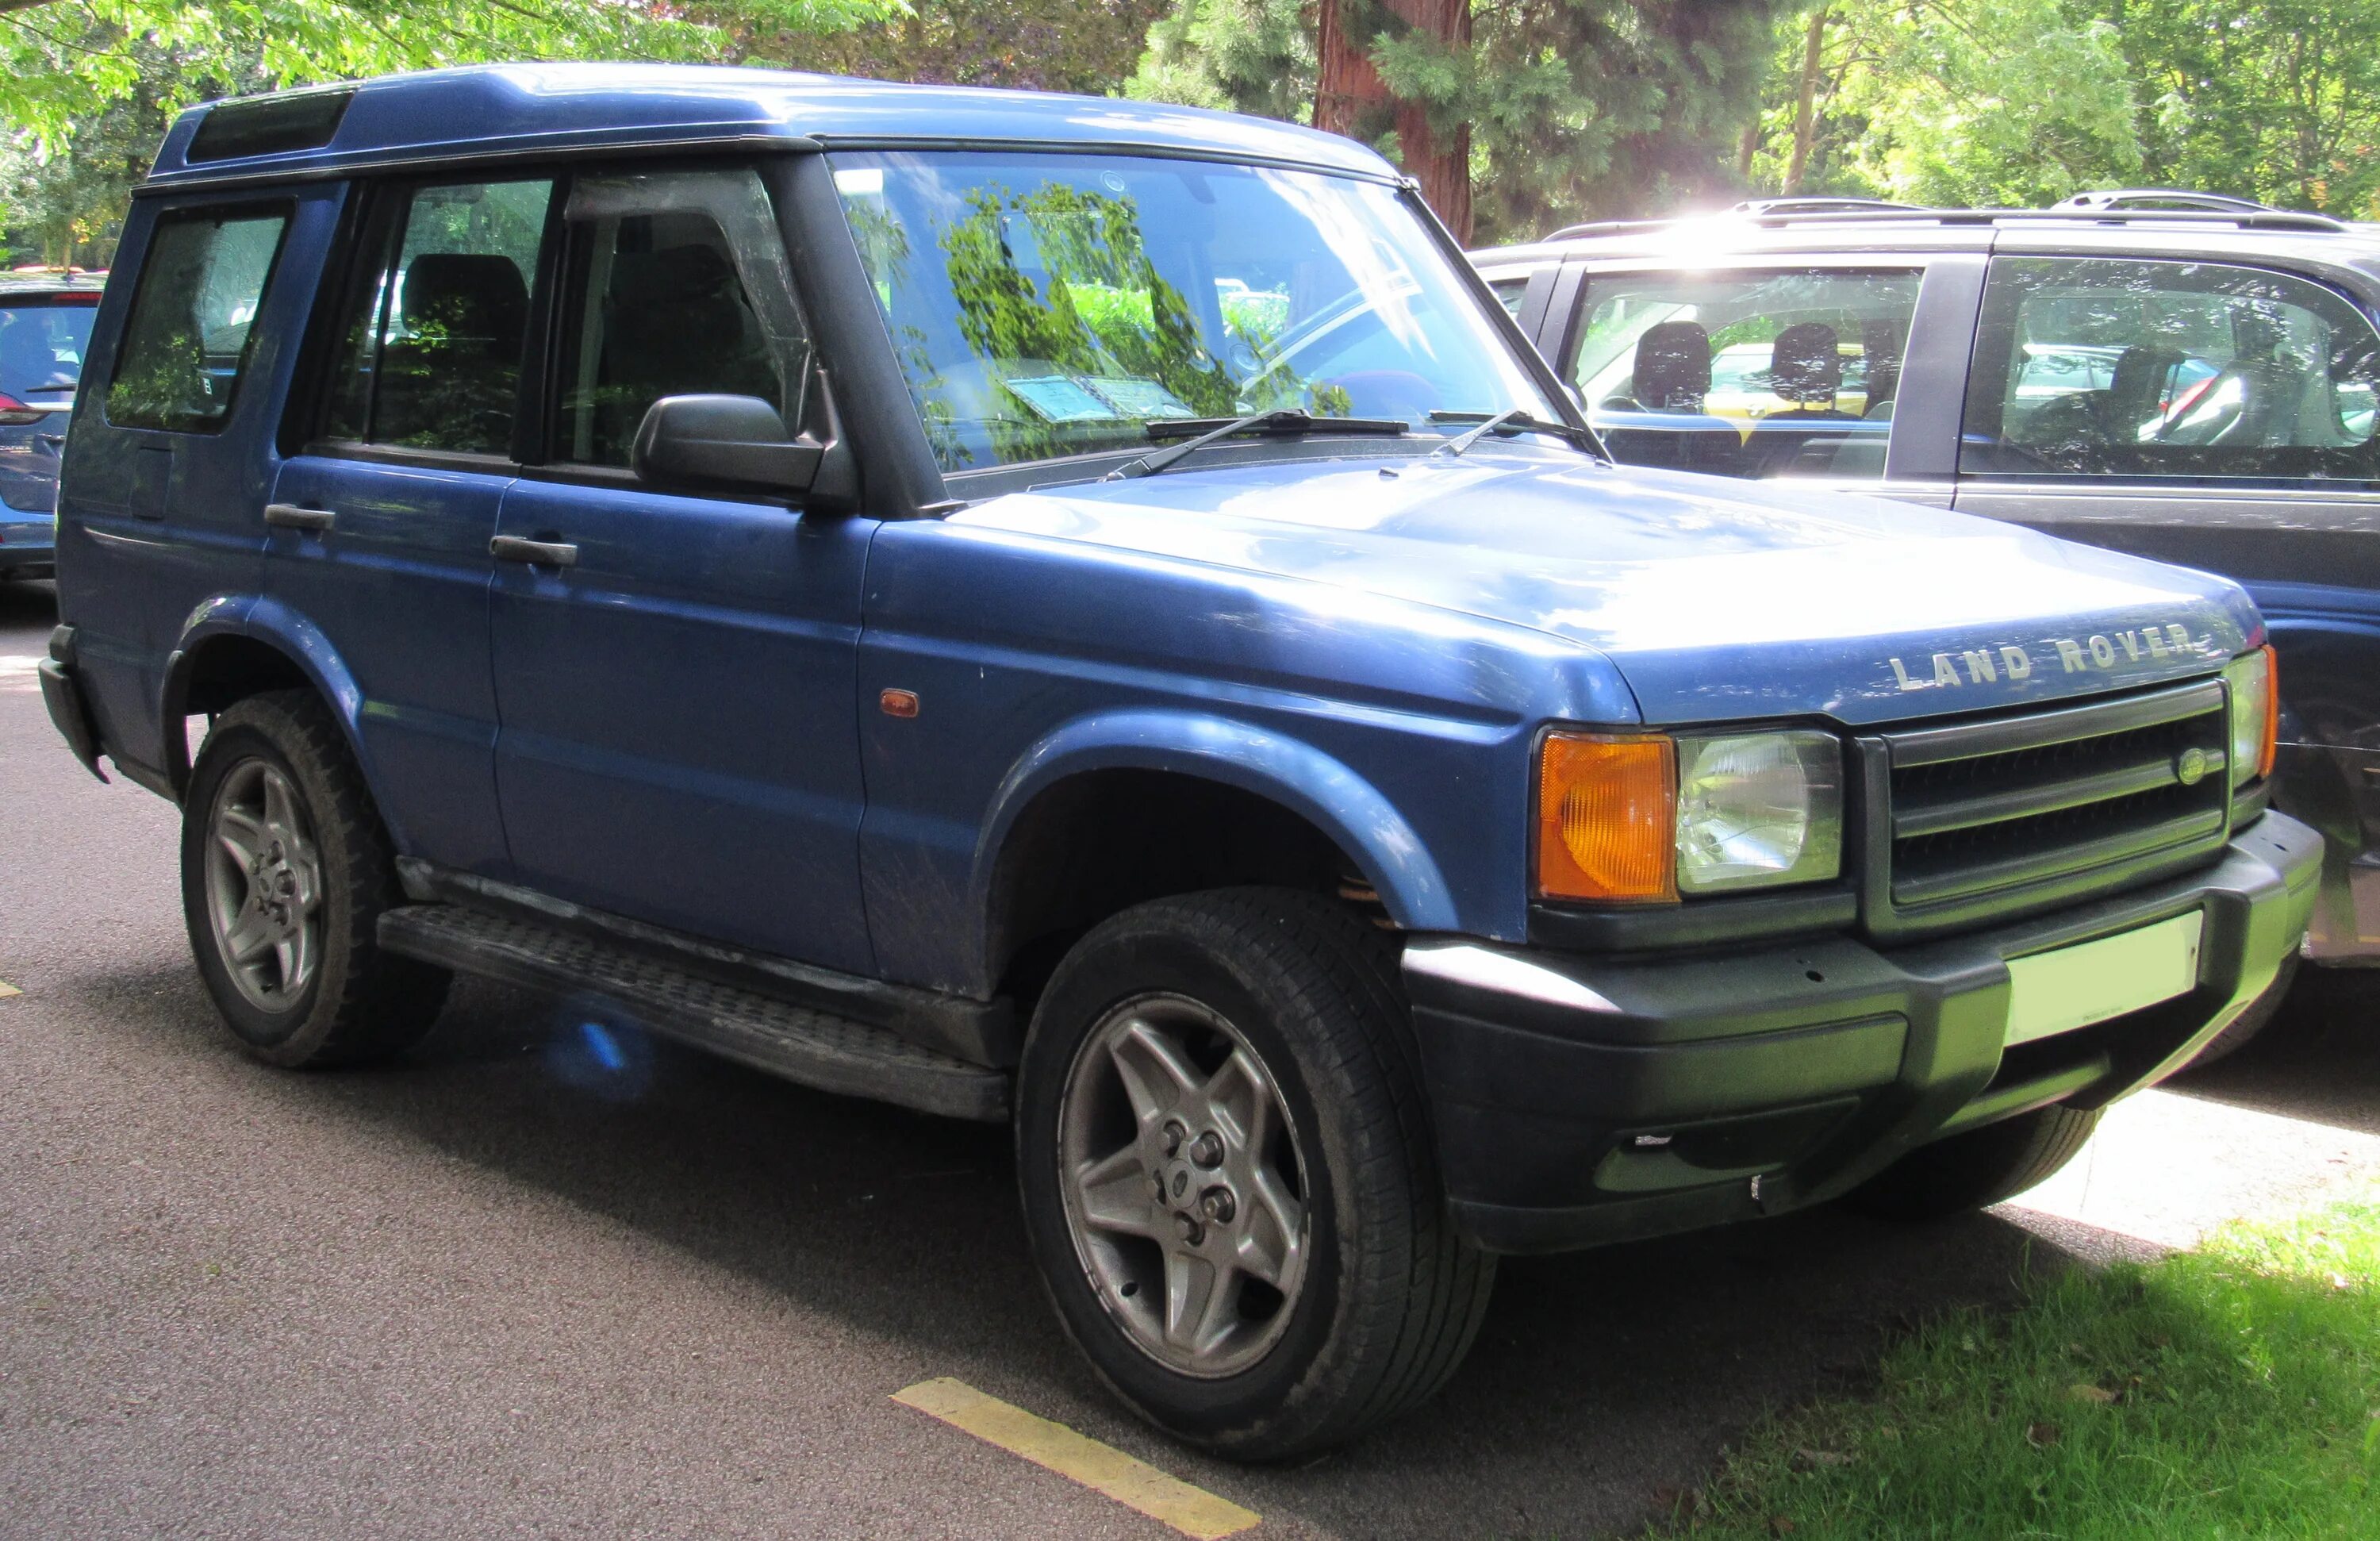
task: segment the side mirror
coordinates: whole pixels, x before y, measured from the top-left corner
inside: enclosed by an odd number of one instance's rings
[[[802,497],[807,504],[848,502],[856,487],[848,448],[842,442],[830,403],[825,410],[832,436],[825,440],[791,434],[776,408],[759,397],[734,394],[686,394],[656,400],[642,419],[631,450],[631,467],[638,479],[660,486],[751,491]]]

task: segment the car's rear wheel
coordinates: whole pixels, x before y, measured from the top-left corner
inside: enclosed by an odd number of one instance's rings
[[[182,886],[187,927],[203,979],[227,1025],[246,1049],[274,1064],[309,1066],[357,1062],[398,1051],[419,1038],[436,1017],[449,979],[443,971],[379,951],[377,917],[401,898],[388,837],[336,723],[317,698],[304,691],[282,691],[243,698],[215,719],[194,766],[184,802]]]
[[[1904,1156],[1850,1195],[1849,1206],[1881,1218],[1903,1221],[1935,1220],[1979,1209],[2010,1199],[2046,1181],[2078,1154],[2097,1126],[2101,1112],[2050,1106],[1926,1145]]]
[[[1158,901],[1122,914],[1091,931],[1062,961],[1041,1000],[1021,1065],[1017,1137],[1025,1215],[1038,1257],[1064,1327],[1108,1383],[1144,1416],[1181,1438],[1246,1459],[1279,1459],[1346,1439],[1429,1396],[1454,1369],[1475,1333],[1493,1284],[1493,1260],[1456,1237],[1445,1216],[1390,940],[1340,904],[1298,892],[1243,889]]]

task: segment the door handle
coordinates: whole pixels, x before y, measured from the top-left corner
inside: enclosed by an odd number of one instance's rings
[[[578,555],[577,544],[558,541],[543,541],[511,536],[498,535],[490,540],[490,552],[495,559],[557,567],[574,566]]]
[[[265,525],[320,533],[329,531],[334,527],[335,514],[329,510],[306,508],[293,504],[274,503],[267,504],[262,512]]]

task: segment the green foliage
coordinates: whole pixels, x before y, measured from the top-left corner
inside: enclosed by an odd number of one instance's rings
[[[698,59],[730,56],[739,37],[757,32],[778,36],[845,28],[903,8],[902,0],[20,0],[0,6],[0,121],[12,129],[0,152],[0,189],[19,256],[103,262],[127,193],[143,172],[174,113],[191,103],[225,94],[408,69],[490,60],[583,58]]]
[[[876,79],[1107,94],[1131,73],[1150,24],[1163,11],[1163,0],[923,0],[914,6],[887,6],[904,13],[832,36],[799,28],[774,33],[747,29],[740,34],[735,56]]]
[[[1310,8],[1305,0],[1185,0],[1148,29],[1146,51],[1134,76],[1123,85],[1127,96],[1249,113],[1288,121],[1311,122],[1317,67]]]
[[[2145,183],[2230,192],[2357,217],[2380,217],[2380,5],[2316,0],[1828,0],[1803,176],[1792,177],[1804,38],[1801,27],[1784,29],[1770,66],[1751,180],[1764,190],[1856,192],[1921,202],[2040,205],[2084,189]]]
[[[2102,0],[2102,7],[2118,19],[2139,103],[2145,175],[2152,181],[2243,193],[2275,202],[2363,219],[2380,218],[2380,6],[2362,0]]]
[[[1435,129],[1471,126],[1475,237],[1483,244],[1524,237],[1568,220],[1673,208],[1732,186],[1725,156],[1752,117],[1778,18],[1799,0],[1484,0],[1475,6],[1472,44],[1455,48],[1405,30],[1376,6],[1348,7],[1350,33],[1373,36],[1373,61],[1402,99],[1428,103]],[[1310,17],[1285,0],[1186,0],[1155,29],[1131,94],[1283,116],[1306,116],[1316,85]],[[1367,126],[1376,142],[1394,156],[1385,125]]]
[[[2054,1535],[2074,1541],[2145,1537],[2368,1537],[2380,1495],[2380,1206],[2363,1203],[2280,1226],[2239,1229],[2197,1253],[2144,1267],[2067,1270],[2034,1286],[2022,1309],[2003,1321],[1971,1313],[1937,1324],[1888,1355],[1876,1401],[1821,1404],[1757,1429],[1670,1533],[1726,1541],[1791,1535],[1844,1540]]]

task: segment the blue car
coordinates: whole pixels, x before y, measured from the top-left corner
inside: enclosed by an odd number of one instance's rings
[[[132,205],[67,445],[47,704],[71,748],[180,806],[183,901],[197,966],[231,1034],[273,1065],[344,1064],[401,1052],[429,1026],[455,972],[503,978],[809,1085],[1014,1128],[1023,1227],[1064,1329],[1124,1401],[1178,1437],[1243,1458],[1280,1458],[1344,1440],[1429,1396],[1464,1356],[1503,1254],[1592,1246],[1845,1201],[1911,1219],[1995,1203],[2059,1167],[2113,1100],[2180,1069],[2268,990],[2307,928],[2322,842],[2267,804],[2275,716],[2264,623],[2234,583],[1943,511],[1613,464],[1553,374],[1393,167],[1343,138],[1174,107],[716,69],[528,66],[457,70],[207,105],[177,121]]]
[[[0,578],[47,576],[52,565],[54,516],[64,434],[105,275],[62,270],[0,274]]]

